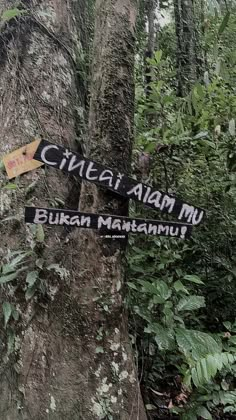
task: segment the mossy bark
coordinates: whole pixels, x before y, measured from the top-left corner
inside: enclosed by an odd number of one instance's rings
[[[17,279],[0,288],[1,303],[7,301],[15,305],[20,315],[18,321],[11,320],[5,330],[1,314],[0,343],[0,417],[9,420],[53,420],[146,419],[131,351],[127,327],[127,319],[123,308],[124,276],[124,253],[122,243],[108,244],[93,232],[81,233],[75,231],[69,232],[60,227],[44,228],[45,240],[40,243],[35,232],[24,224],[22,216],[25,204],[53,207],[58,205],[73,209],[78,206],[78,181],[50,168],[41,168],[15,179],[16,191],[4,188],[8,182],[5,172],[0,172],[0,231],[1,235],[0,254],[1,263],[5,263],[8,250],[33,250],[33,254],[27,261],[28,267],[27,271],[38,270],[45,290],[38,288],[30,301],[25,299],[25,274],[21,273]],[[2,25],[0,40],[0,99],[0,157],[9,152],[39,137],[76,149],[75,139],[82,124],[82,116],[86,99],[86,88],[78,74],[78,59],[83,61],[82,29],[77,23],[86,21],[87,0],[78,1],[75,12],[73,0],[27,0],[19,2],[19,7],[25,7],[26,13]],[[122,170],[129,171],[132,144],[134,31],[136,4],[129,1],[98,1],[95,44],[92,97],[90,111],[90,126],[87,143],[87,155]],[[127,203],[92,186],[84,185],[80,202],[82,208],[126,214]],[[66,269],[63,278],[46,268],[53,262]],[[0,0],[0,13],[16,6],[15,2],[8,0]],[[11,351],[6,350],[12,332],[15,337]],[[3,222],[6,217],[19,215],[19,221],[14,219]]]

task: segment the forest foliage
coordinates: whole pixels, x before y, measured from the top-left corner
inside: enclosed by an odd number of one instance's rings
[[[158,46],[151,58],[147,58],[151,79],[148,86],[144,83],[142,59],[138,61],[136,71],[136,139],[134,155],[134,166],[137,176],[206,209],[207,216],[203,225],[195,229],[191,240],[186,243],[158,238],[130,239],[128,284],[129,288],[128,303],[131,315],[131,332],[136,343],[143,386],[148,400],[147,407],[151,418],[167,418],[171,413],[181,419],[222,418],[229,413],[233,416],[236,411],[235,371],[236,343],[235,305],[236,288],[235,253],[235,175],[236,165],[235,134],[236,97],[235,92],[236,58],[233,40],[236,28],[236,11],[233,4],[224,7],[209,1],[206,5],[203,27],[197,33],[203,57],[202,78],[195,81],[187,95],[180,98],[177,94],[176,42],[174,21],[159,29],[157,36]],[[151,212],[134,206],[132,210],[135,214],[150,217]],[[141,36],[140,47],[142,58],[145,41]]]

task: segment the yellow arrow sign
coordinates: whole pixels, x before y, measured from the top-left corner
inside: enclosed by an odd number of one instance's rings
[[[35,153],[41,140],[35,140],[35,141],[24,146],[18,149],[3,157],[3,162],[5,166],[8,177],[10,179],[14,178],[22,174],[38,168],[44,164],[33,159]]]

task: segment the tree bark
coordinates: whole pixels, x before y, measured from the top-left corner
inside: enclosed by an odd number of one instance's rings
[[[16,280],[0,287],[1,303],[7,301],[15,305],[20,315],[19,321],[10,320],[7,329],[0,328],[0,416],[7,420],[49,420],[146,419],[129,341],[126,316],[123,306],[124,278],[124,252],[122,244],[117,242],[107,243],[93,232],[69,232],[59,227],[44,228],[45,240],[40,243],[33,227],[26,227],[21,217],[19,222],[13,219],[0,224],[1,239],[0,250],[1,263],[5,264],[8,251],[33,249],[33,254],[27,261],[29,271],[38,270],[41,279],[40,286],[30,300],[25,299],[25,276],[23,271]],[[1,97],[0,118],[0,157],[5,154],[39,137],[76,149],[75,139],[81,126],[85,99],[85,87],[80,72],[83,49],[82,41],[84,30],[81,26],[86,19],[87,0],[78,1],[76,11],[73,0],[29,0],[22,2],[29,11],[3,25],[0,36],[0,92]],[[90,127],[87,142],[87,155],[125,172],[129,171],[132,142],[134,32],[136,5],[133,1],[107,0],[97,2],[92,95],[90,110]],[[6,174],[0,171],[0,218],[16,215],[22,216],[24,204],[49,207],[54,207],[63,202],[66,208],[78,208],[78,182],[50,168],[44,168],[25,174],[15,181],[17,190],[3,189],[7,182]],[[83,185],[80,208],[98,211],[111,211],[118,214],[127,212],[127,203],[93,186]],[[65,269],[63,278],[46,268],[55,262]],[[15,6],[11,0],[0,0],[0,13]],[[9,352],[9,339],[14,333],[13,348]]]
[[[145,77],[146,93],[147,97],[150,95],[151,91],[150,83],[153,81],[152,73],[152,69],[148,62],[148,59],[152,58],[155,48],[155,38],[156,33],[155,26],[155,20],[156,14],[157,0],[148,0],[147,4],[146,5],[146,10],[148,27],[147,38],[147,44],[145,54]]]
[[[124,306],[125,287],[124,278],[126,240],[111,240],[102,238],[98,233],[91,231],[79,234],[80,262],[81,275],[79,282],[84,284],[77,297],[84,317],[87,321],[89,358],[87,362],[90,369],[88,388],[93,414],[91,418],[107,418],[127,420],[147,420],[140,392],[138,379],[129,338],[127,316]],[[87,155],[91,158],[124,173],[130,173],[133,136],[134,112],[134,64],[135,26],[137,11],[137,2],[133,0],[96,0],[95,23],[89,127],[86,148]],[[128,207],[127,201],[110,192],[89,183],[83,183],[81,195],[80,210],[121,215],[127,215]],[[103,353],[96,355],[96,349],[101,346]]]
[[[184,96],[188,94],[192,86],[201,75],[201,69],[199,65],[198,54],[198,34],[195,21],[194,0],[174,0],[174,6],[177,42],[177,68],[178,90],[179,96]]]
[[[0,257],[3,264],[8,250],[27,250],[32,247],[34,252],[28,263],[28,271],[36,270],[36,260],[42,259],[45,268],[51,263],[59,263],[67,268],[70,274],[62,281],[57,275],[40,269],[40,275],[44,281],[47,292],[43,294],[39,289],[30,301],[25,300],[25,276],[21,276],[13,282],[1,287],[1,302],[7,301],[15,305],[21,315],[19,321],[10,323],[15,336],[12,352],[7,351],[8,330],[1,329],[0,408],[1,417],[7,420],[24,419],[78,419],[80,410],[78,384],[82,374],[77,363],[78,357],[77,337],[72,334],[78,309],[73,299],[73,282],[74,274],[69,260],[70,246],[66,239],[67,233],[61,229],[45,230],[45,244],[38,244],[34,230],[26,226],[21,218],[19,223],[13,220],[0,225],[1,234]],[[84,86],[80,83],[77,90],[77,79],[76,75],[77,59],[82,60],[82,44],[75,18],[73,1],[42,1],[25,2],[26,13],[1,26],[0,47],[1,51],[0,64],[1,68],[0,77],[1,106],[0,111],[0,156],[30,142],[35,138],[43,137],[60,144],[75,148],[76,122],[82,124],[82,118],[75,115],[78,107],[83,108]],[[73,180],[51,170],[45,168],[21,176],[16,182],[18,186],[16,192],[2,188],[8,183],[5,173],[0,175],[1,220],[8,216],[18,215],[22,217],[24,204],[30,203],[40,206],[56,206],[59,201],[64,202],[67,207],[77,207],[78,201],[77,188]],[[0,0],[0,16],[5,10],[14,8],[13,2]],[[81,0],[79,11],[85,21],[85,2]]]

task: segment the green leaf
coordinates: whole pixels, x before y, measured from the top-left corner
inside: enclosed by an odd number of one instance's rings
[[[15,216],[10,216],[3,219],[0,223],[7,221],[11,221],[14,220],[20,222],[21,218],[22,218],[21,215],[13,215]]]
[[[4,325],[5,329],[8,323],[12,313],[12,308],[13,310],[12,305],[8,302],[4,302],[2,305],[3,312],[4,316]]]
[[[156,51],[154,55],[155,56],[155,60],[157,63],[158,65],[160,62],[163,54],[162,50],[158,50],[160,51]]]
[[[222,355],[220,354],[214,354],[215,364],[217,368],[218,371],[219,369],[219,371],[223,368],[223,364]]]
[[[35,283],[39,276],[39,272],[37,271],[32,271],[28,273],[26,278],[26,282],[27,282],[29,287],[32,287]]]
[[[221,70],[222,65],[221,60],[219,57],[216,62],[215,70],[215,74],[218,76],[220,76]]]
[[[19,252],[17,256],[10,262],[11,266],[15,267],[19,265],[21,263],[23,263],[23,260],[32,253],[30,252],[26,252],[28,253],[23,252]]]
[[[184,280],[185,280],[198,284],[204,284],[200,278],[196,275],[186,275],[185,277],[184,275]]]
[[[177,293],[178,292],[182,292],[186,294],[189,294],[188,290],[186,288],[180,280],[179,280],[175,282],[173,286]]]
[[[231,322],[227,321],[226,321],[224,322],[223,323],[223,324],[227,330],[231,331],[232,330],[232,326]]]
[[[229,123],[229,132],[231,136],[235,136],[235,120],[234,118],[230,120]]]
[[[0,276],[0,284],[4,284],[14,280],[17,278],[21,270],[17,270],[17,271],[8,275],[2,276]],[[26,268],[25,266],[24,269]]]
[[[37,287],[35,283],[33,286],[28,288],[25,294],[25,297],[27,301],[31,299],[34,295],[37,289]]]
[[[155,302],[156,303],[163,303],[171,296],[172,292],[171,290],[168,286],[164,281],[159,281],[153,284],[147,281],[143,280],[139,280],[139,282],[143,287],[143,291],[147,293],[149,293],[154,296]]]
[[[206,407],[202,406],[201,406],[197,408],[197,414],[203,418],[204,419],[208,420],[212,420],[212,416],[210,412],[208,411]]]
[[[138,289],[134,283],[128,282],[127,281],[127,285],[130,286],[128,287],[134,290],[138,290]]]
[[[220,352],[221,348],[211,335],[199,331],[193,330],[189,330],[183,327],[179,327],[175,329],[176,333],[176,340],[178,345],[180,349],[183,353],[191,353],[195,360],[199,360],[200,358],[205,356],[210,353],[212,354],[216,352]]]
[[[204,131],[200,132],[192,138],[195,140],[197,140],[208,137],[208,131]]]
[[[2,160],[0,160],[0,171],[1,171],[5,170],[5,166]]]
[[[37,184],[37,181],[33,181],[30,185],[28,185],[25,191],[25,195],[27,196],[29,194],[33,191],[34,191],[35,188]]]
[[[144,280],[139,280],[138,282],[142,285],[143,289],[143,291],[151,294],[154,295],[158,294],[159,295],[158,291],[156,287],[156,286],[149,282]]]
[[[208,148],[215,149],[215,143],[211,141],[205,139],[201,139],[198,141],[198,145],[199,145],[205,148],[206,149],[210,149]]]
[[[236,345],[236,336],[232,336],[229,338],[229,342]]]
[[[207,355],[206,359],[208,374],[210,377],[214,377],[215,376],[217,372],[217,368],[215,360],[214,355],[210,354],[208,355]]]
[[[19,317],[19,313],[13,306],[12,316],[15,321],[18,321]]]
[[[11,183],[9,183],[3,187],[3,189],[14,190],[18,189],[17,188],[17,184]]]
[[[228,406],[224,408],[223,412],[226,413],[235,413],[236,411],[236,407],[234,406]]]
[[[196,86],[197,92],[199,97],[202,99],[204,98],[205,94],[203,87],[199,82]]]
[[[96,354],[103,353],[104,353],[104,351],[103,347],[99,346],[97,347],[96,348]]]
[[[145,406],[146,410],[151,411],[152,410],[156,410],[156,406],[155,406],[151,404],[146,404]]]
[[[196,310],[202,307],[205,307],[205,299],[203,296],[199,296],[193,295],[192,296],[181,298],[177,306],[177,310],[180,311],[189,311]]]
[[[45,238],[45,235],[44,230],[42,225],[38,224],[36,228],[36,239],[39,243],[43,243]]]
[[[10,9],[3,12],[0,19],[1,20],[4,22],[6,22],[14,18],[21,16],[21,15],[26,13],[26,10],[21,10],[17,8],[13,8],[15,9]]]
[[[150,323],[146,329],[145,327],[145,332],[148,333],[155,333],[155,340],[158,346],[159,350],[170,350],[173,348],[174,344],[174,339],[173,330],[169,328],[164,328],[161,324],[155,323]]]
[[[199,387],[205,384],[210,382],[215,376],[217,372],[222,370],[224,366],[229,367],[236,359],[236,358],[229,353],[224,352],[222,353],[216,353],[209,355],[209,354],[204,358],[200,359],[191,370],[192,380],[195,386]]]
[[[164,299],[165,300],[169,299],[172,294],[172,292],[170,288],[168,287],[167,283],[161,280],[156,283],[156,286],[158,290],[160,297]]]
[[[222,392],[223,391],[219,392],[220,399],[220,403],[223,405],[229,404],[232,405],[236,406],[236,391]]]
[[[183,384],[188,388],[191,389],[191,381],[192,377],[191,376],[190,371],[188,368],[185,372],[183,380]]]
[[[220,36],[224,31],[228,24],[230,17],[230,12],[228,11],[224,17],[218,31],[218,36]]]
[[[200,383],[199,384],[199,379],[198,377],[196,368],[193,368],[191,371],[192,380],[195,386],[198,387],[199,387]]]
[[[40,258],[36,260],[36,265],[41,271],[43,269],[44,259],[42,258]]]
[[[4,275],[15,272],[17,269],[17,267],[26,262],[24,261],[23,261],[27,256],[31,255],[31,252],[23,252],[19,251],[11,254],[9,254],[8,259],[10,259],[15,256],[8,264],[4,264],[2,268],[2,275]],[[0,277],[1,279],[1,274]]]
[[[211,370],[208,374],[208,369],[207,360],[204,358],[200,360],[200,364],[201,368],[202,376],[205,380],[207,382],[209,382],[211,374]]]

